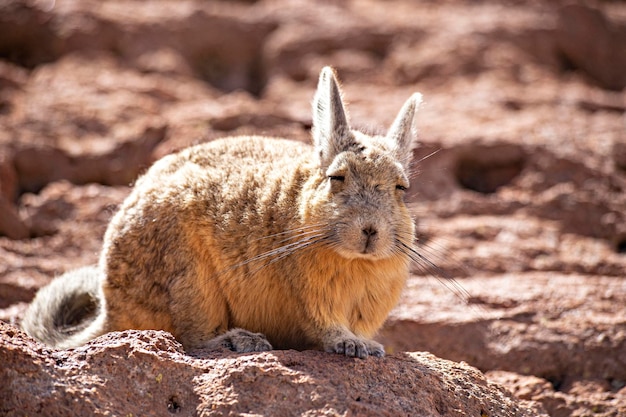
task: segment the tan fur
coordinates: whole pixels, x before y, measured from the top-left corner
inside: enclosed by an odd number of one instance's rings
[[[227,346],[239,351],[279,348],[319,348],[352,356],[384,355],[383,347],[371,339],[397,301],[409,272],[410,255],[407,248],[413,247],[414,225],[403,201],[403,187],[408,187],[407,173],[413,138],[413,114],[420,98],[416,94],[408,100],[387,137],[371,137],[350,129],[334,73],[327,67],[322,71],[314,104],[314,147],[288,140],[258,137],[227,138],[192,147],[157,161],[138,182],[108,227],[99,266],[104,273],[102,286],[106,303],[106,323],[101,332],[130,329],[163,329],[171,332],[186,348]]]

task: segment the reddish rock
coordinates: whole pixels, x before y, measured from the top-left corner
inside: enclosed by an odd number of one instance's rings
[[[95,184],[77,186],[67,182],[55,182],[46,187],[38,194],[25,193],[19,201],[21,219],[28,226],[32,239],[16,240],[1,238],[0,255],[0,309],[8,308],[7,312],[1,311],[0,318],[11,321],[15,319],[15,312],[23,312],[24,303],[32,299],[37,289],[49,282],[52,278],[70,269],[96,263],[106,225],[115,212],[117,206],[129,192],[128,187],[114,187]]]
[[[28,229],[24,224],[18,215],[15,203],[18,188],[17,183],[17,175],[13,163],[12,152],[8,149],[0,150],[0,236],[3,235],[11,239],[26,239],[29,235]]]
[[[568,61],[565,65],[569,65],[581,69],[603,86],[611,89],[620,90],[626,87],[626,22],[622,21],[609,20],[601,10],[587,5],[570,4],[560,9],[557,33],[557,44]]]
[[[225,352],[197,352],[191,356],[184,353],[181,346],[168,333],[157,331],[130,331],[105,335],[78,349],[61,351],[45,348],[9,325],[0,322],[0,359],[4,365],[0,371],[2,380],[0,413],[11,416],[72,414],[99,415],[144,415],[148,413],[163,415],[169,413],[206,416],[232,414],[247,414],[281,416],[312,414],[377,416],[382,415],[512,416],[544,416],[536,406],[514,398],[504,389],[487,381],[482,374],[470,366],[443,360],[426,353],[403,353],[380,359],[359,360],[321,352],[274,351],[265,353],[239,355]]]
[[[590,406],[581,398],[591,398],[593,415],[602,416],[620,416],[626,413],[626,408],[623,404],[624,393],[619,392],[623,386],[623,382],[611,385],[602,380],[588,378],[569,381],[565,384],[555,388],[553,384],[543,379],[501,371],[492,371],[486,374],[488,380],[504,385],[519,398],[532,398],[543,406],[550,416],[580,416],[585,415],[584,409]]]
[[[185,2],[182,6],[176,2],[143,2],[134,4],[130,13],[124,1],[114,1],[105,3],[79,2],[62,3],[28,2],[12,0],[1,3],[0,9],[0,25],[8,36],[3,36],[0,42],[0,52],[11,60],[25,66],[30,67],[57,60],[62,56],[74,52],[106,51],[121,56],[127,61],[144,69],[153,70],[163,69],[186,72],[191,67],[195,75],[208,81],[222,89],[230,91],[240,88],[257,92],[263,87],[263,75],[258,64],[262,43],[275,26],[271,19],[258,20],[259,10],[239,4],[230,7],[215,2],[205,3]],[[154,61],[165,50],[174,50],[185,62],[172,65],[150,64],[146,61]]]

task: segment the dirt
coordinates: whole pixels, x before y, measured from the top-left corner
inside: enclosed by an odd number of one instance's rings
[[[475,367],[523,401],[532,401],[551,416],[618,416],[626,413],[626,6],[623,2],[527,1],[329,1],[266,0],[233,2],[207,1],[4,1],[0,10],[0,319],[16,326],[37,289],[68,269],[96,262],[106,224],[138,175],[159,157],[186,146],[224,136],[252,133],[309,141],[310,105],[320,67],[333,64],[342,80],[354,125],[376,132],[389,125],[402,103],[416,90],[426,97],[418,116],[421,147],[415,151],[416,168],[407,197],[419,227],[419,248],[425,260],[416,266],[401,301],[379,336],[391,353],[423,351]]]

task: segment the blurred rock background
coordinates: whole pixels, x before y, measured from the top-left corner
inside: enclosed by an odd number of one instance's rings
[[[411,92],[420,91],[426,97],[418,117],[421,143],[408,200],[419,226],[420,249],[429,262],[416,266],[402,301],[379,336],[391,352],[427,350],[443,358],[470,363],[523,400],[535,400],[550,416],[625,416],[626,410],[626,3],[619,1],[506,0],[500,1],[339,0],[178,1],[0,0],[0,320],[16,325],[37,289],[68,269],[96,262],[106,224],[138,175],[159,157],[186,146],[229,135],[255,133],[307,141],[311,125],[310,104],[320,67],[333,64],[342,79],[354,126],[383,132]]]

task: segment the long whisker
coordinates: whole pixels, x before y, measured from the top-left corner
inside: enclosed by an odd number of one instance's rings
[[[431,243],[422,243],[417,245],[422,253],[426,254],[430,260],[437,264],[442,264],[450,262],[454,265],[458,265],[461,270],[465,269],[458,260],[455,259],[453,255],[449,253],[445,253],[445,257],[442,253],[447,251],[441,246],[435,245]]]
[[[291,241],[295,239],[299,239],[303,238],[314,237],[315,235],[319,235],[321,233],[317,230],[311,230],[313,231],[303,232],[296,236],[291,236],[280,240],[275,242],[277,244],[282,244]]]
[[[282,237],[282,239],[272,242],[271,246],[277,246],[229,267],[219,272],[222,274],[244,267],[251,265],[256,265],[247,272],[254,275],[261,270],[297,252],[310,247],[314,245],[323,243],[328,240],[328,231],[324,228],[322,224],[312,224],[272,234],[251,240],[251,243],[258,242],[268,239],[274,239]]]
[[[426,272],[430,272],[443,286],[451,291],[456,296],[465,303],[468,303],[472,297],[470,293],[452,277],[434,263],[413,248],[399,241],[399,244],[408,256],[421,268]]]
[[[253,240],[254,241],[259,241],[276,237],[286,235],[293,235],[294,238],[300,236],[296,233],[302,232],[319,230],[323,224],[319,223],[321,224],[316,224],[308,225],[297,228],[284,231],[260,237]]]
[[[215,272],[219,276],[230,273],[240,268],[260,262],[269,258],[270,262],[261,263],[259,267],[253,269],[247,272],[250,274],[254,274],[271,264],[287,256],[316,243],[324,239],[324,233],[318,230],[313,230],[309,232],[299,233],[296,231],[305,230],[315,226],[306,226],[301,228],[293,229],[267,236],[250,240],[250,242],[258,242],[264,239],[270,238],[273,236],[283,236],[295,232],[295,235],[284,239],[276,243],[278,244],[296,239],[299,240],[273,248],[237,263],[231,265]]]
[[[442,148],[439,148],[429,154],[423,157],[417,161],[413,162],[416,164],[418,164],[429,158],[433,156],[442,150]]]
[[[254,257],[234,266],[235,268],[247,265],[251,263],[267,260],[254,269],[250,271],[251,274],[255,274],[261,270],[295,253],[302,250],[317,244],[323,243],[326,238],[324,234],[318,234],[301,240],[296,242],[281,246]]]
[[[289,243],[270,250],[246,260],[234,266],[241,266],[268,258],[287,252],[292,253],[300,247],[300,246],[308,244],[325,235],[322,233],[318,233],[307,236],[295,242]]]

